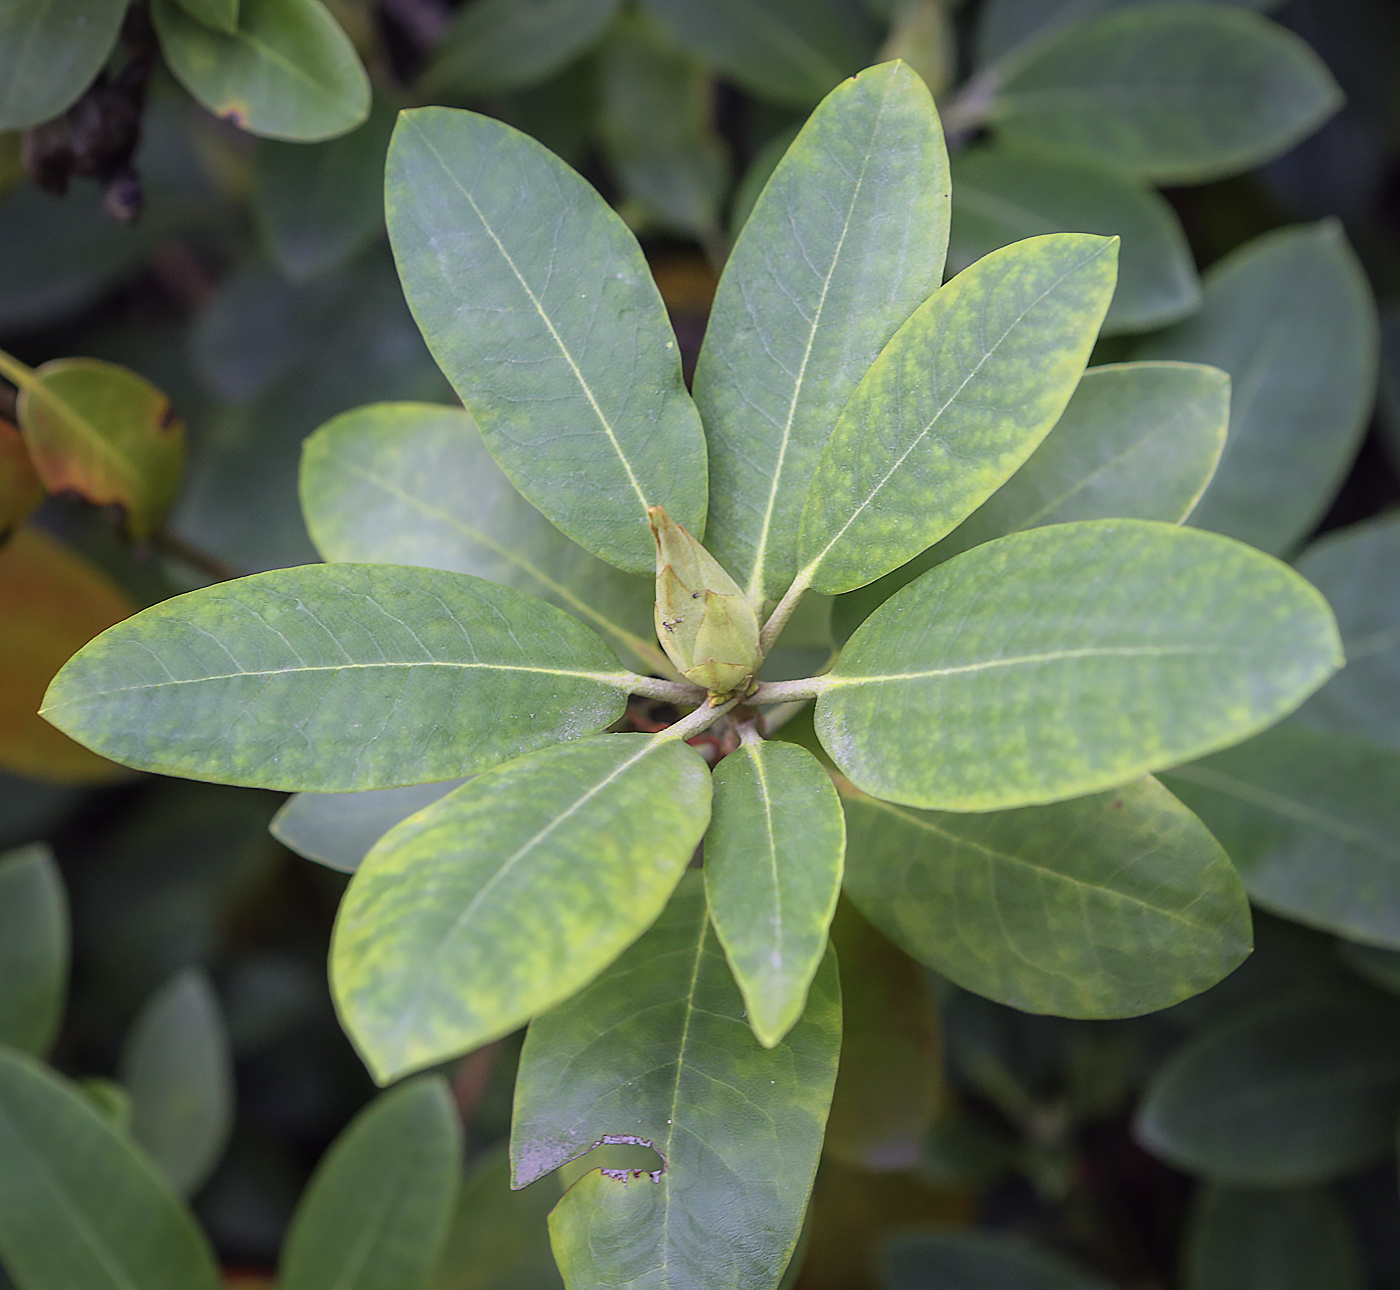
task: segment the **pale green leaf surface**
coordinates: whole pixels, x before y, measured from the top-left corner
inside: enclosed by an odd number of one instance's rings
[[[62,877],[47,845],[31,844],[0,856],[0,1043],[41,1057],[46,1054],[58,1031],[67,994],[70,938],[67,900]]]
[[[628,572],[652,574],[655,554],[646,507],[660,504],[689,531],[702,536],[707,492],[706,448],[698,415],[681,380],[679,352],[658,291],[634,237],[585,180],[533,140],[502,123],[468,112],[426,107],[403,113],[391,144],[386,179],[388,223],[405,294],[431,351],[474,417],[491,452],[523,495],[579,544]]]
[[[1212,986],[1241,963],[1251,948],[1250,912],[1244,888],[1220,846],[1195,816],[1149,777],[1101,794],[1012,811],[960,814],[919,811],[866,798],[845,800],[850,842],[845,890],[864,914],[906,951],[962,987],[1023,1011],[1089,1018],[1133,1016],[1167,1007]]]
[[[992,253],[942,287],[903,324],[860,382],[821,455],[803,508],[799,549],[803,575],[818,591],[847,592],[892,570],[951,531],[1020,468],[1059,418],[1078,383],[1114,288],[1117,240],[1082,234],[1055,234],[1022,241]]]
[[[1374,1005],[1323,998],[1295,997],[1227,1017],[1180,1048],[1154,1076],[1138,1109],[1133,1133],[1146,1148],[1179,1167],[1232,1185],[1266,1187],[1307,1185],[1343,1175],[1393,1150],[1396,1116],[1400,1106],[1400,1038],[1391,1013]]]
[[[1204,821],[1230,854],[1255,902],[1272,911],[1323,930],[1400,950],[1400,751],[1373,746],[1341,732],[1311,730],[1291,722],[1234,748],[1171,771],[1165,781]]]
[[[28,1056],[0,1046],[0,1260],[22,1290],[218,1290],[221,1281],[205,1236],[153,1166],[79,1091]]]
[[[208,977],[200,968],[186,968],[172,977],[151,996],[134,1020],[123,1045],[117,1076],[131,1099],[130,1133],[181,1196],[195,1194],[222,1157],[232,1129],[235,1097],[229,1041],[219,1003]]]
[[[754,600],[781,596],[797,571],[797,535],[803,502],[823,446],[861,378],[900,326],[941,283],[948,229],[948,162],[936,111],[924,84],[903,64],[889,63],[863,72],[831,93],[786,150],[747,220],[722,276],[696,372],[695,393],[713,449],[709,543],[716,556]]]
[[[127,0],[0,0],[0,130],[19,130],[46,121],[67,109],[88,87],[102,67],[117,39]]]
[[[1158,182],[1195,183],[1249,169],[1283,152],[1308,135],[1339,108],[1343,96],[1324,63],[1299,36],[1252,13],[1228,6],[1163,5],[1127,8],[1054,33],[1017,60],[997,92],[989,117],[999,135],[1090,156]]]
[[[1141,345],[1133,357],[1208,362],[1230,373],[1233,383],[1231,425],[1220,468],[1190,521],[1280,555],[1288,552],[1314,527],[1330,503],[1359,446],[1374,398],[1378,344],[1376,315],[1369,286],[1338,225],[1328,222],[1265,234],[1233,253],[1205,275],[1203,307],[1192,317]]]
[[[1077,1268],[1065,1258],[1018,1238],[984,1232],[949,1232],[896,1237],[886,1245],[881,1258],[881,1290],[1107,1290],[1104,1283]]]
[[[1348,665],[1299,711],[1301,721],[1352,734],[1400,751],[1400,517],[1393,513],[1328,534],[1308,547],[1297,562],[1298,571],[1322,591],[1337,615]]]
[[[622,733],[583,740],[511,762],[473,780],[400,824],[376,845],[358,871],[340,909],[332,946],[332,987],[343,1022],[378,1078],[386,1080],[444,1059],[510,1032],[587,984],[645,930],[661,910],[704,833],[710,812],[710,779],[701,755],[680,740]]]
[[[460,1183],[462,1129],[449,1087],[442,1077],[426,1077],[404,1083],[372,1101],[332,1145],[313,1176],[293,1218],[279,1266],[279,1290],[425,1290],[444,1246]]]
[[[1208,1185],[1198,1192],[1186,1225],[1183,1290],[1364,1290],[1368,1284],[1354,1230],[1342,1207],[1330,1192],[1320,1189],[1251,1190]]]
[[[424,93],[435,96],[471,97],[494,94],[542,82],[595,42],[618,10],[619,0],[481,0],[458,9],[421,81]]]
[[[1102,328],[1104,335],[1147,330],[1179,319],[1199,305],[1200,291],[1193,260],[1178,219],[1167,202],[1148,185],[1103,164],[1071,158],[1043,157],[1032,151],[992,145],[959,152],[952,160],[952,221],[949,248],[949,271],[958,273],[988,253],[1017,240],[1056,232],[1084,232],[1121,237],[1117,286]]]
[[[875,53],[879,28],[856,5],[837,0],[710,0],[702,5],[689,0],[644,0],[643,10],[669,32],[679,45],[758,97],[803,107],[813,103],[847,77],[858,72]]]
[[[251,133],[272,138],[311,142],[346,133],[365,120],[371,105],[369,80],[352,43],[320,0],[240,0],[237,31],[230,35],[197,22],[174,0],[153,0],[152,13],[164,58],[175,76],[208,110]]]
[[[813,983],[805,1014],[776,1047],[764,1050],[748,1029],[739,991],[708,921],[701,875],[689,874],[652,930],[588,989],[534,1022],[526,1038],[517,1085],[511,1148],[515,1187],[523,1186],[604,1141],[649,1143],[665,1162],[658,1177],[615,1178],[594,1171],[572,1186],[550,1218],[555,1255],[570,1290],[608,1286],[636,1290],[700,1290],[720,1285],[756,1290],[777,1286],[797,1241],[820,1150],[840,1046],[840,994],[834,955],[829,953]]]
[[[719,762],[714,772],[714,817],[705,838],[705,885],[711,917],[745,1001],[750,1025],[764,1047],[773,1047],[801,1016],[811,981],[825,954],[827,933],[840,889],[846,831],[840,805],[828,775],[811,753],[792,743],[748,742]]]
[[[318,430],[304,445],[301,472],[302,505],[313,541],[326,560],[422,565],[476,575],[533,594],[575,615],[606,636],[627,661],[645,661],[647,672],[659,667],[653,622],[654,582],[617,571],[570,540],[519,495],[485,448],[472,417],[461,409],[429,404],[375,404],[343,414]]]
[[[1058,423],[1029,459],[1005,484],[948,536],[888,575],[837,600],[834,624],[845,637],[879,605],[923,572],[968,549],[1006,534],[1055,523],[1104,518],[1134,518],[1179,523],[1192,511],[1218,464],[1229,421],[1229,379],[1217,369],[1195,364],[1127,363],[1087,368]]]
[[[364,124],[348,133],[316,145],[270,140],[261,141],[255,155],[254,212],[266,245],[282,271],[294,281],[305,281],[340,266],[384,234],[383,170],[388,143],[396,117],[395,111],[382,102],[375,104]]]
[[[350,793],[296,793],[277,811],[268,830],[286,846],[301,855],[345,873],[354,872],[377,841],[402,820],[433,803],[465,782],[464,779]]]
[[[881,798],[934,809],[983,811],[1042,803],[1096,792],[1244,739],[1289,713],[1342,663],[1335,623],[1321,595],[1284,565],[1229,538],[1150,521],[1100,519],[1030,530],[978,547],[928,572],[887,601],[857,630],[822,685],[816,712],[817,734],[839,768],[861,789]]]
[[[239,8],[239,0],[179,0],[180,5],[192,18],[206,26],[231,34],[237,30]]]
[[[435,570],[376,565],[313,565],[265,573],[178,596],[144,611],[98,637],[65,665],[46,694],[44,715],[78,741],[136,768],[257,787],[324,792],[390,787],[461,776],[545,745],[601,729],[622,715],[629,674],[618,671],[602,642],[573,618],[523,593],[469,576]]]

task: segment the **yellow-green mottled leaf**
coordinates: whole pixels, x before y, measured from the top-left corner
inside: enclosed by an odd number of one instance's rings
[[[1335,620],[1318,592],[1280,562],[1219,535],[1147,521],[1101,520],[1050,526],[997,539],[935,568],[890,598],[856,631],[831,672],[819,682],[816,731],[837,765],[857,786],[874,796],[930,809],[983,811],[1050,802],[1091,793],[1242,740],[1286,715],[1341,665]]]
[[[332,951],[332,981],[341,1018],[376,1075],[384,1081],[442,1060],[510,1032],[585,985],[648,927],[664,905],[705,830],[710,810],[710,782],[703,758],[680,740],[623,734],[584,740],[513,761],[479,777],[398,825],[366,856],[340,909]]]
[[[41,1057],[46,1054],[58,1031],[66,996],[69,971],[69,925],[66,895],[61,875],[48,847],[37,843],[0,855],[0,1043]]]
[[[1078,383],[1114,288],[1117,240],[1084,234],[1053,234],[1016,243],[984,258],[936,292],[896,333],[856,388],[818,462],[802,514],[800,545],[802,574],[819,592],[847,592],[887,573],[951,531],[1020,467],[1058,420]]]
[[[573,618],[521,592],[447,571],[376,565],[313,565],[256,575],[166,600],[102,634],[69,661],[50,686],[42,713],[80,743],[138,769],[250,786],[324,792],[380,788],[462,776],[528,751],[605,727],[622,714],[630,674],[619,671],[602,642]]]
[[[839,801],[828,775],[811,753],[792,743],[747,742],[720,762],[714,773],[714,817],[705,839],[705,883],[711,918],[742,993],[752,1030],[767,1048],[778,1042],[802,1014],[811,981],[825,954],[828,928],[840,889],[845,832]]]

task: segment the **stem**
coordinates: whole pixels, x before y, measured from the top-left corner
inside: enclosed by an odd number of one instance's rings
[[[827,687],[829,683],[826,678],[812,677],[788,681],[760,683],[755,693],[748,698],[747,702],[758,705],[783,703],[813,699],[821,694]]]
[[[658,740],[679,739],[684,740],[702,732],[741,702],[741,696],[735,694],[719,706],[711,706],[707,703],[703,703],[695,710],[653,737]]]
[[[18,389],[40,394],[44,393],[42,383],[37,377],[34,370],[0,349],[0,376],[2,376]]]
[[[630,693],[666,702],[689,704],[703,702],[706,693],[701,687],[690,684],[674,682],[658,678],[641,676],[633,673],[624,673],[625,682]]]
[[[766,656],[792,616],[806,591],[810,586],[811,569],[799,573],[774,609],[761,631],[759,645],[761,655]]]
[[[242,576],[238,570],[218,557],[191,544],[168,529],[160,529],[151,535],[151,543],[166,555],[209,577],[214,583],[234,580]]]

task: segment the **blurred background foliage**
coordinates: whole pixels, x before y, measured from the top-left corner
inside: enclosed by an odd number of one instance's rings
[[[296,501],[301,441],[332,415],[373,400],[451,400],[403,302],[383,231],[382,167],[397,108],[426,102],[473,107],[530,132],[584,173],[641,236],[691,372],[727,247],[806,113],[842,77],[886,56],[909,60],[937,95],[955,152],[952,273],[1005,241],[1056,229],[1123,234],[1123,279],[1096,361],[1148,356],[1215,362],[1236,376],[1230,447],[1197,519],[1300,563],[1335,603],[1355,664],[1286,733],[1167,777],[1225,842],[1259,905],[1255,956],[1208,994],[1149,1018],[1095,1024],[1020,1014],[936,980],[844,905],[835,930],[848,1006],[841,1075],[796,1286],[837,1287],[1400,1287],[1400,1228],[1393,1160],[1400,1080],[1400,524],[1400,11],[1391,0],[1263,0],[1185,7],[1127,0],[337,0],[242,0],[54,0],[55,19],[20,30],[26,5],[6,0],[0,22],[0,375],[0,586],[0,849],[43,842],[0,863],[0,964],[46,963],[22,1015],[0,1016],[0,1039],[49,1059],[127,1130],[193,1205],[235,1284],[258,1284],[274,1265],[309,1172],[374,1089],[332,1015],[323,965],[344,874],[294,855],[268,832],[278,795],[130,775],[72,744],[33,715],[48,678],[77,646],[135,609],[212,580],[316,559]],[[503,1156],[518,1037],[466,1056],[444,1072],[466,1129],[466,1172],[434,1290],[558,1286],[543,1227],[557,1182],[509,1194]],[[1114,96],[1162,69],[1211,70],[1247,87],[1221,108],[1204,88],[1153,117]],[[1240,31],[1279,42],[1257,77],[1229,52]],[[315,74],[280,81],[277,52]],[[1381,306],[1378,412],[1374,317]]]

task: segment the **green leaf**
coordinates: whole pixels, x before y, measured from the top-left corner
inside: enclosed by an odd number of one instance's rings
[[[458,780],[348,793],[301,793],[293,795],[279,810],[268,828],[275,838],[300,855],[346,873],[354,873],[374,844],[399,822],[436,801],[466,781]]]
[[[802,514],[799,576],[823,593],[847,592],[887,573],[951,531],[1019,468],[1061,416],[1080,377],[1114,288],[1117,241],[1091,235],[1055,234],[1019,242],[991,254],[941,288],[900,328],[860,382],[820,457]]]
[[[1133,1132],[1144,1146],[1177,1166],[1221,1182],[1242,1186],[1279,1187],[1312,1184],[1348,1173],[1393,1150],[1396,1115],[1400,1107],[1400,1038],[1392,1012],[1369,1004],[1303,996],[1232,1015],[1181,1047],[1155,1075],[1139,1107]]]
[[[1026,1012],[1089,1018],[1135,1016],[1169,1006],[1209,988],[1243,962],[1251,947],[1250,914],[1244,888],[1222,849],[1198,819],[1149,777],[1104,793],[1022,810],[969,814],[921,812],[864,797],[845,801],[851,844],[845,890],[863,913],[901,947],[960,986]]]
[[[1130,363],[1087,368],[1059,422],[1024,465],[993,495],[949,535],[899,569],[837,600],[836,626],[845,636],[891,595],[925,571],[968,549],[1013,532],[1078,520],[1122,517],[1179,523],[1192,511],[1217,466],[1229,423],[1230,379],[1217,369],[1194,364]]]
[[[468,576],[399,566],[313,565],[261,574],[182,595],[152,607],[106,632],[73,657],[51,684],[42,711],[52,723],[91,748],[137,768],[256,787],[325,792],[378,788],[456,777],[612,723],[624,710],[629,674],[617,671],[601,641],[575,620],[525,594]]]
[[[942,810],[983,811],[1048,802],[1096,792],[1244,739],[1286,715],[1341,665],[1335,623],[1320,594],[1285,566],[1228,538],[1149,521],[1099,520],[1037,528],[980,546],[928,572],[887,601],[854,634],[831,672],[819,681],[816,732],[840,769],[863,791],[904,804]]]
[[[595,42],[618,10],[620,0],[479,0],[458,10],[423,77],[420,89],[429,96],[477,97],[538,84],[553,75]]]
[[[1184,1250],[1185,1290],[1352,1290],[1366,1290],[1362,1256],[1348,1218],[1332,1194],[1324,1190],[1248,1190],[1209,1185],[1199,1190],[1188,1221]]]
[[[372,1101],[332,1145],[313,1176],[293,1218],[279,1266],[278,1285],[282,1290],[425,1290],[444,1245],[460,1182],[461,1126],[447,1081],[440,1077],[427,1077],[406,1082]]]
[[[143,538],[162,522],[180,485],[185,447],[183,423],[173,414],[169,399],[146,379],[123,367],[93,359],[58,359],[29,372],[8,360],[0,361],[4,375],[19,384],[18,420],[33,463],[49,493],[74,492],[96,505],[122,506],[132,537]]]
[[[1400,951],[1387,950],[1352,942],[1342,942],[1337,947],[1339,956],[1346,965],[1364,979],[1392,993],[1400,994]]]
[[[1361,442],[1374,397],[1378,343],[1375,309],[1364,274],[1335,222],[1267,233],[1226,258],[1205,276],[1203,308],[1193,317],[1143,344],[1134,357],[1208,362],[1231,373],[1234,391],[1231,427],[1219,470],[1192,518],[1192,524],[1234,536],[1278,555],[1290,551],[1316,524],[1329,505]]]
[[[69,924],[67,902],[62,877],[48,847],[37,843],[0,855],[0,1043],[39,1056],[46,1054],[56,1037],[63,1013],[69,974]]]
[[[126,1038],[119,1065],[118,1077],[131,1099],[130,1133],[180,1194],[188,1196],[197,1192],[222,1157],[232,1129],[234,1110],[233,1075],[229,1043],[218,1001],[207,975],[199,968],[186,968],[169,979],[143,1006]]]
[[[603,1141],[652,1146],[665,1163],[658,1175],[627,1178],[590,1172],[569,1190],[550,1218],[551,1241],[568,1286],[680,1290],[723,1285],[755,1290],[776,1286],[796,1245],[819,1154],[840,1045],[840,996],[834,955],[829,953],[813,983],[806,1012],[777,1047],[765,1050],[749,1032],[740,995],[709,924],[700,874],[689,874],[652,930],[594,984],[530,1025],[517,1082],[511,1149],[515,1187],[524,1186]]]
[[[881,1261],[881,1290],[1107,1290],[1105,1283],[1080,1270],[1063,1257],[1018,1238],[983,1232],[948,1232],[897,1237],[886,1246]]]
[[[707,488],[705,442],[697,412],[682,383],[678,349],[656,286],[633,236],[586,182],[539,144],[500,122],[459,110],[424,108],[402,113],[390,148],[386,184],[389,229],[406,297],[431,351],[479,426],[488,447],[523,495],[580,545],[630,573],[653,574],[655,556],[646,507],[659,504],[695,535],[702,535]]]
[[[863,72],[831,93],[788,147],[745,224],[720,282],[695,377],[695,393],[712,445],[713,479],[709,545],[753,600],[781,596],[797,571],[797,531],[804,497],[823,446],[860,379],[899,327],[941,283],[948,222],[948,162],[937,115],[925,85],[904,65],[892,62]]]
[[[1309,701],[1299,713],[1301,721],[1355,735],[1400,751],[1400,597],[1396,593],[1400,580],[1400,517],[1393,514],[1330,533],[1306,549],[1296,568],[1325,595],[1338,619],[1347,661],[1346,667]]]
[[[59,115],[80,97],[100,71],[116,41],[127,5],[126,0],[0,0],[0,130],[21,130]]]
[[[204,25],[229,34],[236,33],[238,26],[239,0],[179,0],[180,6],[193,18]]]
[[[1236,863],[1253,900],[1264,908],[1325,930],[1400,950],[1400,751],[1382,749],[1340,733],[1310,730],[1291,723],[1234,748],[1171,771],[1165,781],[1202,818]]]
[[[810,753],[794,744],[749,741],[719,762],[714,773],[714,817],[705,839],[705,888],[715,929],[741,990],[752,1030],[766,1048],[776,1045],[803,1013],[811,980],[821,964],[841,882],[845,829],[839,801],[826,772]]]
[[[623,734],[583,740],[508,763],[473,780],[396,827],[365,858],[340,908],[332,948],[332,981],[341,1019],[378,1079],[384,1081],[499,1038],[576,991],[615,959],[655,920],[694,852],[710,816],[710,784],[704,760],[682,740]]]
[[[268,139],[259,143],[255,157],[254,211],[267,247],[283,272],[296,282],[310,279],[344,264],[384,233],[383,173],[387,148],[397,113],[382,103],[374,105],[364,124],[336,138],[311,146]]]
[[[1103,15],[1088,24],[1066,28],[1042,41],[1017,61],[997,90],[989,118],[1001,136],[1094,157],[1134,174],[1162,183],[1198,183],[1251,168],[1278,155],[1308,135],[1340,107],[1342,94],[1323,62],[1299,36],[1252,13],[1225,6],[1139,6]]]
[[[714,88],[709,70],[668,43],[650,22],[626,19],[616,25],[602,48],[599,63],[601,82],[601,133],[606,155],[626,194],[648,216],[669,229],[696,236],[721,260],[726,249],[720,234],[720,209],[728,184],[728,150],[712,124]]]
[[[564,609],[605,635],[626,660],[644,662],[646,671],[666,670],[655,642],[653,580],[625,574],[594,557],[566,537],[520,496],[489,454],[470,415],[461,409],[425,404],[377,404],[344,413],[317,431],[304,445],[301,474],[302,503],[311,537],[326,560],[403,563],[468,573],[529,592]]]
[[[1018,239],[1057,232],[1088,232],[1122,237],[1117,288],[1102,327],[1104,335],[1147,330],[1177,320],[1199,306],[1200,290],[1191,253],[1176,215],[1166,201],[1149,185],[1094,161],[1039,156],[1034,152],[994,144],[956,153],[952,163],[952,223],[949,250],[950,269],[958,273],[983,256]]]
[[[27,1056],[0,1047],[0,1259],[17,1284],[28,1290],[215,1290],[222,1284],[206,1239],[160,1175],[121,1132],[110,1125],[82,1094]]]
[[[371,102],[369,80],[350,40],[320,0],[240,0],[237,31],[229,34],[196,22],[175,0],[153,0],[152,15],[163,55],[173,74],[198,101],[218,116],[255,135],[310,143],[348,132],[367,119]]]
[[[476,1159],[462,1187],[445,1248],[430,1284],[431,1290],[564,1290],[550,1247],[546,1216],[558,1198],[558,1189],[548,1181],[521,1191],[511,1191],[508,1146],[503,1142]]]
[[[871,61],[878,41],[878,27],[855,5],[836,0],[715,0],[701,5],[688,0],[644,0],[643,10],[671,34],[677,44],[759,98],[806,107]]]

